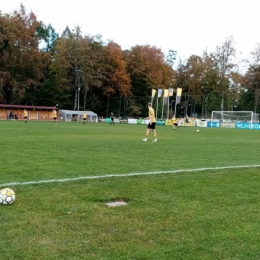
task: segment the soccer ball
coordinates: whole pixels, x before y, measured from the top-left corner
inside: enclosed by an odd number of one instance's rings
[[[196,131],[199,132],[201,130],[197,129]]]
[[[9,188],[5,188],[1,190],[0,191],[0,204],[9,205],[11,205],[15,200],[15,194],[13,190]]]

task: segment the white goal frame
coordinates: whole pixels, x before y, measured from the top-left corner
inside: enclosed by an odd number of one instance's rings
[[[250,129],[254,128],[253,127],[253,122],[258,122],[259,114],[257,114],[251,111],[212,111],[211,116],[211,128],[212,126],[213,121],[217,121],[217,120],[221,121],[220,127],[227,127],[234,128],[232,127],[233,123],[235,125],[236,122],[246,122],[250,123]],[[219,115],[218,117],[214,116],[214,115],[218,114]]]

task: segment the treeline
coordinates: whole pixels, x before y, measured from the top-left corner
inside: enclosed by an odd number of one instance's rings
[[[239,64],[234,62],[236,53],[233,37],[227,38],[222,46],[217,47],[215,53],[209,53],[206,49],[202,56],[191,56],[187,61],[181,60],[174,65],[176,58],[176,51],[171,50],[165,55],[160,48],[148,45],[143,46],[137,45],[127,50],[122,50],[119,44],[112,41],[105,43],[100,35],[91,36],[82,34],[80,27],[71,29],[67,27],[61,35],[57,34],[52,26],[39,21],[33,12],[27,13],[22,4],[20,10],[7,14],[0,13],[0,103],[52,106],[57,103],[63,109],[78,109],[78,103],[81,110],[91,110],[105,117],[109,110],[119,110],[118,115],[139,116],[147,113],[147,102],[151,99],[151,89],[178,88],[183,88],[182,102],[178,105],[179,113],[190,115],[196,113],[206,117],[211,110],[252,110],[259,113],[259,79],[260,68],[258,64],[259,52],[259,45],[253,52],[253,62],[247,64],[247,69],[244,74],[239,71]],[[174,101],[174,95],[169,102]]]

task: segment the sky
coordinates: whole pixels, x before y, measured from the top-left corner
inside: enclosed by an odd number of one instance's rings
[[[67,25],[71,30],[76,26],[80,26],[84,35],[94,35],[101,34],[104,41],[112,40],[116,43],[120,45],[123,50],[128,49],[136,45],[144,45],[148,44],[160,48],[166,55],[170,49],[177,51],[177,58],[186,59],[192,55],[202,55],[204,50],[215,51],[216,47],[222,45],[227,37],[233,36],[238,59],[242,59],[249,58],[251,52],[260,41],[260,34],[259,30],[260,20],[259,10],[260,4],[260,0],[74,0],[70,1],[66,0],[61,1],[59,0],[0,0],[0,10],[4,13],[10,13],[14,10],[19,9],[21,2],[25,7],[28,12],[33,11],[39,20],[43,21],[47,25],[50,23],[57,33],[62,33]]]

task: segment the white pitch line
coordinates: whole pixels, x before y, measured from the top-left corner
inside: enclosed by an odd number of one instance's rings
[[[60,179],[42,180],[38,181],[20,182],[16,182],[4,183],[0,184],[0,188],[2,186],[7,186],[5,187],[12,186],[18,186],[25,185],[38,184],[53,183],[57,183],[73,181],[81,180],[94,179],[108,178],[115,177],[124,177],[135,176],[150,175],[169,174],[173,174],[181,172],[191,172],[204,171],[219,170],[230,169],[245,168],[249,168],[260,167],[260,165],[243,165],[239,166],[233,166],[215,167],[205,168],[189,169],[185,169],[166,171],[145,172],[134,173],[118,174],[101,175],[93,176],[86,176],[71,178]]]

